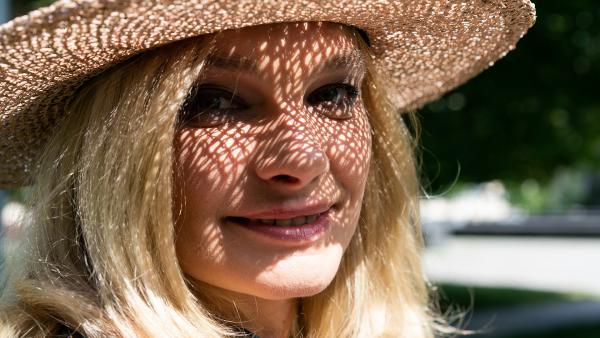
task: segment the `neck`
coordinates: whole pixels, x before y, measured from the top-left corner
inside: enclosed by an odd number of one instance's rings
[[[208,307],[226,321],[251,332],[262,338],[287,338],[290,334],[291,330],[298,315],[298,299],[268,300],[249,295],[237,293],[207,285],[197,286],[196,295],[203,300],[205,304],[209,304]],[[217,294],[217,297],[211,296]]]
[[[246,303],[242,305],[236,302],[235,304],[244,315],[245,313],[246,321],[242,322],[242,327],[247,330],[257,335],[261,338],[287,338],[289,335],[297,315],[297,299],[277,300],[270,300],[260,299],[253,297],[250,303]]]

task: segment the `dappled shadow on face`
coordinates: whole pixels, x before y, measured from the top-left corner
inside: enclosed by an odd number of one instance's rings
[[[333,273],[356,228],[370,160],[371,145],[370,130],[360,91],[365,68],[363,58],[349,29],[340,25],[320,23],[288,23],[247,28],[220,34],[195,85],[182,109],[179,128],[176,135],[175,196],[178,256],[184,271],[194,277],[212,283],[226,284],[227,274],[233,273],[241,278],[254,279],[261,275],[314,267],[313,271],[329,274]],[[321,239],[301,244],[279,242],[263,238],[233,220],[253,215],[316,206],[329,207],[330,229]]]

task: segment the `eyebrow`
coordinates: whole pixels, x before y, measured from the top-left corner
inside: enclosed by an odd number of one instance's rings
[[[257,61],[244,56],[234,54],[225,56],[215,53],[208,56],[206,60],[206,64],[222,69],[236,71],[243,71],[257,76],[261,75]],[[334,56],[327,59],[312,70],[311,76],[315,73],[319,72],[339,70],[340,69],[356,69],[362,72],[365,70],[365,62],[363,56],[359,51],[354,50],[347,53],[334,55]]]

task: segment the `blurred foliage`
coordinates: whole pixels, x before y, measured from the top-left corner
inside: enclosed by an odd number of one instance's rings
[[[31,187],[22,187],[24,188],[15,189],[11,189],[3,190],[8,194],[9,200],[24,203],[28,200],[31,195],[32,191]]]
[[[440,298],[439,302],[442,312],[451,314],[462,313],[467,321],[461,324],[467,324],[471,315],[485,311],[504,310],[560,302],[584,301],[596,298],[582,294],[569,294],[554,292],[510,288],[488,287],[476,287],[459,284],[442,284],[438,286]],[[528,332],[524,334],[501,336],[506,338],[600,338],[600,322],[595,324],[582,323],[578,325],[556,328],[539,332]],[[490,335],[479,333],[471,336],[483,338]],[[491,336],[498,338],[502,337],[492,332]],[[460,323],[460,316],[456,320],[459,320],[456,324]]]
[[[429,190],[435,192],[446,190],[457,179],[472,182],[486,181],[499,178],[511,185],[524,184],[524,189],[509,189],[523,194],[516,199],[547,199],[551,197],[535,197],[533,186],[539,186],[538,192],[556,189],[551,187],[553,180],[562,180],[560,172],[584,169],[588,172],[596,172],[600,166],[600,96],[598,82],[600,78],[600,2],[592,0],[578,0],[568,1],[536,1],[537,22],[518,44],[517,49],[511,52],[493,67],[443,98],[430,104],[421,111],[424,181],[429,183]],[[536,205],[555,205],[539,200]],[[586,197],[580,196],[580,200],[584,202]]]
[[[596,325],[584,325],[580,326],[557,329],[550,332],[529,333],[522,335],[518,335],[506,337],[504,338],[598,338],[600,335],[600,324]]]
[[[465,312],[476,312],[493,309],[540,304],[547,302],[558,301],[572,301],[589,299],[590,295],[568,294],[555,292],[495,287],[480,287],[468,286],[460,284],[448,284],[437,285],[440,297],[439,303],[443,312],[454,309]]]
[[[13,14],[13,16],[17,16],[25,14],[30,11],[36,9],[40,7],[45,6],[52,4],[56,0],[11,0],[11,7]]]
[[[587,207],[600,205],[600,194],[596,189],[600,186],[598,182],[600,175],[596,172],[583,167],[575,168],[559,168],[555,170],[551,179],[543,185],[534,179],[526,179],[521,182],[515,182],[509,183],[507,187],[509,198],[512,203],[522,207],[530,212],[536,212],[549,211],[558,212],[571,210],[573,211]]]

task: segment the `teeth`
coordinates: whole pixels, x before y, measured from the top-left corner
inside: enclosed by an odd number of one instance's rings
[[[292,221],[291,219],[277,219],[276,221],[275,219],[275,224],[281,226],[287,226],[291,225]]]
[[[258,222],[263,224],[283,226],[298,226],[303,225],[309,223],[313,223],[320,216],[317,214],[315,215],[305,216],[301,216],[289,219],[253,219],[252,222]]]
[[[305,216],[302,216],[294,218],[291,221],[292,225],[299,226],[297,225],[302,225],[306,223],[306,218]]]

